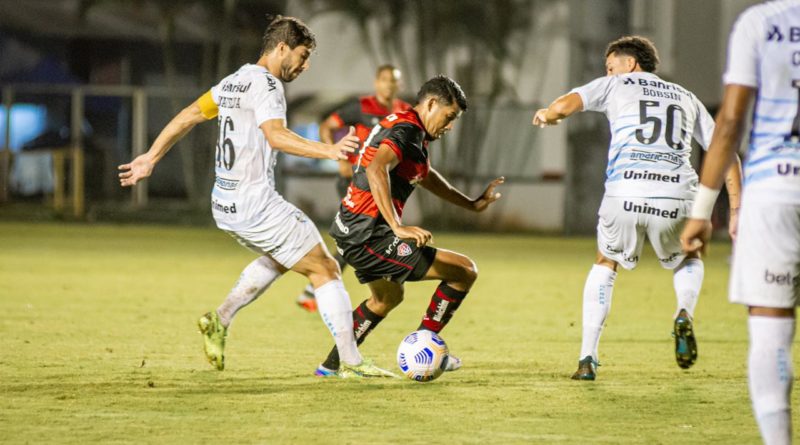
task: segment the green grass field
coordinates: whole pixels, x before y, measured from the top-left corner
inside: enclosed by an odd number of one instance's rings
[[[683,443],[757,443],[759,438],[750,410],[745,373],[747,339],[744,309],[726,302],[727,247],[717,243],[706,263],[706,281],[696,315],[700,360],[688,373],[676,367],[670,334],[674,303],[671,274],[661,269],[648,249],[638,269],[618,276],[612,311],[601,344],[601,366],[597,382],[571,382],[580,344],[580,310],[584,278],[594,258],[594,240],[524,236],[436,235],[436,245],[469,254],[479,266],[481,277],[443,336],[453,352],[464,360],[464,368],[425,385],[409,381],[346,381],[314,378],[311,373],[333,344],[318,316],[300,311],[293,300],[304,283],[301,277],[289,274],[237,317],[229,338],[226,371],[217,373],[205,362],[195,320],[218,305],[252,255],[219,230],[194,228],[0,223],[0,335],[3,351],[0,363],[0,442],[209,443]],[[380,364],[396,369],[394,354],[402,336],[416,328],[436,283],[409,283],[405,302],[372,334],[361,350]],[[347,270],[345,280],[355,305],[368,295]]]

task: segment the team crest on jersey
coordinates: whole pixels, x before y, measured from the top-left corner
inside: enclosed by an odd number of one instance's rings
[[[409,245],[405,243],[400,243],[397,249],[397,252],[398,256],[403,257],[410,256],[413,252],[413,251]]]

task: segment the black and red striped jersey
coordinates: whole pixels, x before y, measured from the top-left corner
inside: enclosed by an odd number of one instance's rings
[[[379,123],[379,121],[391,113],[397,113],[407,111],[411,109],[411,105],[404,101],[399,99],[393,99],[391,110],[383,106],[375,96],[365,96],[348,102],[330,115],[337,122],[339,127],[345,127],[354,126],[356,130],[356,135],[363,145],[372,128]],[[351,164],[355,164],[359,153],[348,153],[348,160]]]
[[[428,141],[427,134],[415,110],[391,114],[374,127],[358,159],[353,177],[330,231],[333,238],[341,245],[361,244],[371,237],[392,233],[390,228],[380,213],[372,195],[366,173],[366,169],[370,164],[380,146],[386,144],[395,154],[400,162],[389,173],[392,202],[398,215],[402,216],[404,206],[417,184],[427,176],[430,166],[427,147]]]

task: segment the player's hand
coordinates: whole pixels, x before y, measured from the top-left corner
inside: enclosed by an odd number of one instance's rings
[[[481,196],[473,201],[473,210],[477,212],[481,212],[486,209],[489,205],[499,199],[503,195],[495,192],[495,188],[500,185],[504,183],[505,180],[504,177],[499,177],[494,180],[488,185],[486,189]]]
[[[403,226],[401,225],[394,228],[393,231],[396,237],[405,240],[414,241],[417,247],[423,247],[429,243],[433,244],[433,236],[430,232],[420,227],[414,226]]]
[[[335,160],[346,160],[347,157],[346,153],[354,153],[360,148],[360,140],[355,134],[355,128],[351,126],[347,134],[340,139],[337,143],[333,145],[329,158]]]
[[[711,236],[712,227],[710,221],[701,219],[695,219],[688,219],[680,237],[681,245],[684,252],[689,253],[694,253],[696,252],[705,253]]]
[[[728,231],[732,242],[735,242],[737,237],[738,219],[738,209],[730,209],[729,222],[728,227]]]
[[[543,108],[536,111],[533,119],[532,124],[541,128],[548,126],[556,125],[560,123],[560,120],[549,122],[546,117],[547,108]]]
[[[149,177],[152,173],[155,164],[147,154],[142,154],[134,159],[132,162],[118,166],[119,173],[120,185],[124,187],[136,185],[141,180]]]

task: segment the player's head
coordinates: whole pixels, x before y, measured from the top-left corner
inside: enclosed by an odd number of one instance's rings
[[[460,85],[445,75],[440,74],[424,83],[417,94],[417,102],[415,109],[418,113],[425,129],[431,139],[437,139],[452,128],[453,124],[463,111],[467,110],[467,99]]]
[[[374,84],[376,96],[383,101],[389,101],[395,98],[400,87],[401,71],[393,65],[389,64],[385,64],[378,67]]]
[[[607,75],[612,75],[623,74],[638,71],[655,72],[659,63],[659,58],[657,50],[653,42],[646,38],[641,36],[626,36],[610,43],[607,48],[606,53],[606,67]]]
[[[309,58],[316,45],[315,36],[305,23],[295,17],[268,16],[269,24],[263,34],[261,56],[275,57],[280,62],[280,73],[275,73],[283,82],[290,82],[296,78],[309,67]]]

